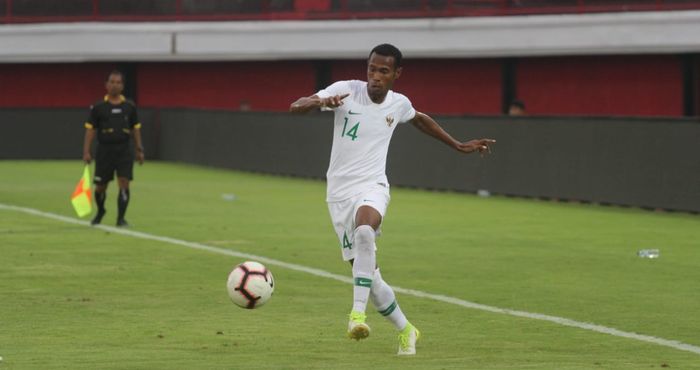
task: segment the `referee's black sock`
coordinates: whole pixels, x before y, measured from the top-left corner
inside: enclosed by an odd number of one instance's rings
[[[95,199],[98,209],[98,213],[100,214],[104,214],[105,212],[105,206],[104,208],[106,197],[106,191],[100,192],[95,191],[94,194]]]
[[[127,187],[127,189],[120,189],[118,199],[118,220],[124,220],[124,217],[126,212],[130,197],[130,191]]]
[[[105,201],[106,197],[106,191],[100,192],[95,191],[94,194],[95,200],[98,207],[98,211],[97,213],[91,222],[91,225],[96,225],[100,224],[102,219],[106,212],[104,206]]]

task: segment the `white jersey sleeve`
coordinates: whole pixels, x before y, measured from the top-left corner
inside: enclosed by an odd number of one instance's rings
[[[317,92],[316,95],[320,98],[324,99],[332,96],[348,94],[352,92],[352,88],[349,81],[338,81],[327,87]],[[332,111],[336,109],[334,108],[326,107],[322,107],[321,110],[324,111]]]
[[[321,98],[327,98],[332,96],[348,94],[351,93],[351,89],[349,81],[338,81],[327,87],[317,92],[316,95]]]
[[[409,121],[413,119],[416,115],[416,111],[407,97],[401,94],[396,93],[399,99],[400,103],[401,101],[399,111],[400,109],[399,123],[404,123]]]

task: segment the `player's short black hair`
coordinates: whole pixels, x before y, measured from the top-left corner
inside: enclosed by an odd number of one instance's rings
[[[107,76],[106,82],[107,81],[109,81],[110,76],[115,75],[119,75],[122,79],[123,82],[124,80],[124,73],[120,71],[115,69],[116,70],[112,70]]]
[[[395,62],[394,68],[398,68],[401,66],[402,58],[402,53],[398,48],[393,45],[386,43],[375,46],[369,54],[370,58],[373,53],[377,53],[376,54],[389,57],[393,57]]]
[[[511,107],[515,107],[519,108],[523,110],[525,110],[525,105],[523,101],[521,100],[515,99],[517,100],[513,100],[510,105]]]

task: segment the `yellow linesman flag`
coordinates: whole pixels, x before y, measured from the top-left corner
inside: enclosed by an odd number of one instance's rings
[[[83,217],[92,213],[92,206],[91,179],[89,168],[90,167],[86,165],[83,172],[83,176],[78,183],[71,197],[71,202],[75,210],[79,217]]]

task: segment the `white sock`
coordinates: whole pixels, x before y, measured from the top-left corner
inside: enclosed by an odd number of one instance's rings
[[[372,280],[376,263],[376,258],[374,246],[375,236],[375,231],[370,225],[361,225],[354,230],[354,246],[356,249],[356,256],[354,260],[352,270],[354,281],[354,296],[353,311],[365,312],[372,284]]]
[[[396,300],[394,291],[382,278],[379,269],[376,269],[373,278],[370,295],[372,302],[379,312],[381,314],[391,322],[400,331],[406,327],[408,320],[402,312]]]

